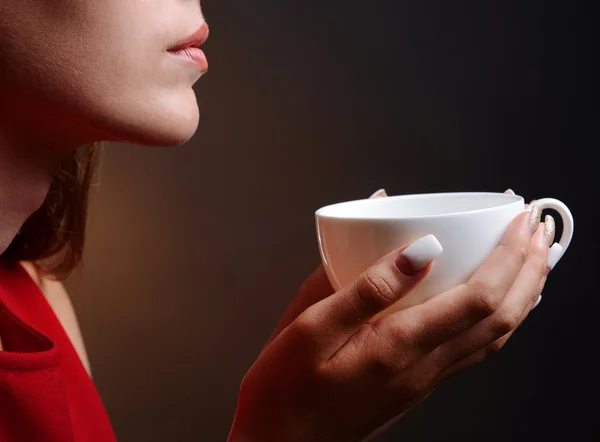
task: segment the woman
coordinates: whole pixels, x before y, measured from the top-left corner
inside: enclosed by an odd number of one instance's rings
[[[207,69],[206,59],[194,47],[203,44],[209,33],[198,2],[190,0],[1,0],[0,5],[0,245],[0,342],[0,441],[115,441],[115,436],[90,377],[90,368],[74,312],[60,280],[79,264],[83,247],[88,188],[95,168],[99,141],[120,141],[146,145],[178,145],[189,139],[196,130],[199,114],[192,86]],[[428,395],[443,379],[480,361],[502,347],[536,303],[546,280],[548,245],[554,237],[554,222],[549,216],[541,223],[539,210],[535,206],[517,217],[507,230],[499,246],[467,283],[454,288],[420,305],[392,314],[371,324],[367,321],[409,292],[429,271],[438,253],[409,244],[387,255],[346,288],[334,294],[321,267],[304,283],[270,339],[242,382],[238,405],[229,438],[230,442],[271,441],[355,441],[374,437]]]

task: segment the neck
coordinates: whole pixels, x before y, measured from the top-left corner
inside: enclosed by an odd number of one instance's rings
[[[35,130],[18,130],[14,127],[8,127],[0,122],[0,255],[8,247],[26,219],[43,204],[56,169],[68,151],[64,148],[58,149],[46,140],[44,144],[31,133]]]

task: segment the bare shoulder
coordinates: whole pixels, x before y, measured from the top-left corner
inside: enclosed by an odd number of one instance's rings
[[[64,286],[61,282],[40,274],[33,264],[29,262],[20,262],[24,268],[38,285],[55,313],[87,371],[91,376],[91,369],[79,325],[72,302]]]

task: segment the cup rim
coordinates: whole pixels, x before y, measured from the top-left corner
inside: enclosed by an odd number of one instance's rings
[[[436,193],[428,193],[397,195],[390,196],[383,198],[366,198],[335,203],[324,206],[315,211],[315,217],[322,219],[331,219],[361,221],[380,221],[418,219],[426,219],[445,218],[496,210],[513,203],[524,202],[524,198],[522,196],[497,192],[438,192]],[[382,216],[380,217],[348,216],[327,213],[335,208],[360,202],[366,204],[380,204],[384,201],[406,199],[446,197],[451,197],[453,196],[490,196],[504,198],[506,203],[491,207],[460,211],[448,213],[425,215]]]

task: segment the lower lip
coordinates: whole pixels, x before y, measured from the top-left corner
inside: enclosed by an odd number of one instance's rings
[[[208,62],[206,56],[202,50],[196,47],[190,47],[188,48],[182,49],[174,51],[168,51],[173,55],[188,61],[193,64],[203,73],[208,70]]]

